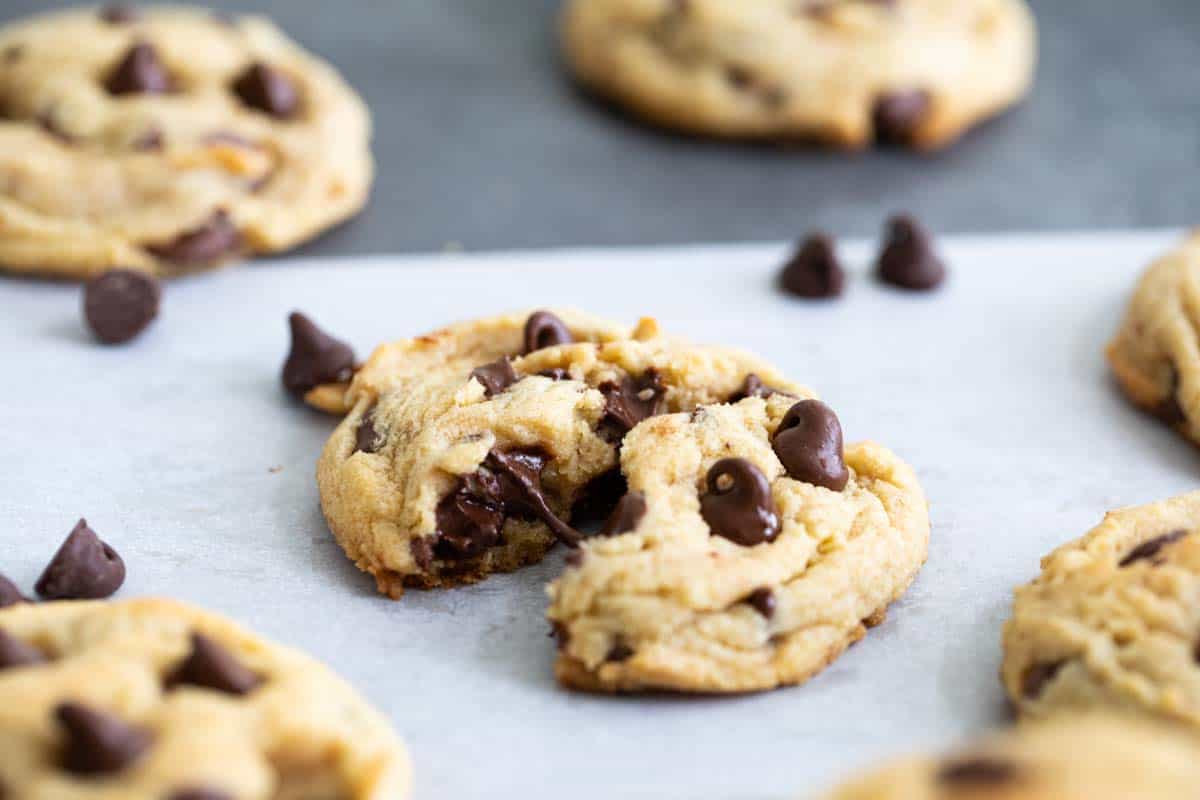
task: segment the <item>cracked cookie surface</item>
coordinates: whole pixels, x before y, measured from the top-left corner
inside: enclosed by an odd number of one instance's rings
[[[1132,713],[1165,718],[1200,729],[1200,491],[1159,502],[1110,512],[1102,523],[1083,537],[1061,547],[1043,559],[1041,576],[1016,591],[1012,614],[1004,629],[1003,684],[1021,716],[1044,717],[1071,709],[1109,707]]]
[[[181,800],[188,798],[243,800],[298,800],[317,797],[344,800],[401,800],[408,796],[409,766],[405,750],[385,720],[328,668],[295,651],[262,640],[219,617],[169,600],[142,599],[133,601],[24,603],[0,610],[0,786],[8,797],[30,800]]]
[[[121,15],[89,9],[46,14],[4,26],[0,37],[0,269],[50,277],[81,279],[116,266],[168,275],[212,267],[244,255],[287,250],[357,212],[365,202],[372,175],[369,115],[363,102],[330,65],[303,51],[264,17],[220,17],[207,10],[172,6],[140,8]]]
[[[1023,0],[738,0],[571,0],[563,17],[562,32],[567,59],[578,78],[586,85],[657,124],[691,133],[737,138],[810,139],[856,149],[879,139],[927,150],[945,145],[974,125],[1019,101],[1031,84],[1036,49],[1034,20]]]

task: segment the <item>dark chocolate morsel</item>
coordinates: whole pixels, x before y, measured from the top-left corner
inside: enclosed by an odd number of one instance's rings
[[[156,94],[169,92],[171,88],[170,76],[160,60],[154,47],[146,42],[135,42],[108,75],[105,82],[105,87],[109,93],[117,96],[131,94]]]
[[[779,531],[779,523],[766,477],[752,462],[741,458],[724,458],[713,464],[706,477],[706,493],[701,498],[701,513],[713,534],[747,547],[773,540]]]
[[[191,637],[191,652],[173,671],[166,680],[167,688],[173,688],[183,685],[197,686],[228,694],[245,695],[261,684],[262,678],[239,662],[228,650],[206,635],[194,632]]]
[[[552,313],[544,310],[532,313],[527,320],[524,330],[524,353],[528,354],[545,348],[574,342],[574,338],[564,322]]]
[[[5,576],[0,575],[0,608],[2,608],[28,601],[15,584]]]
[[[1010,762],[991,757],[983,756],[952,761],[945,764],[938,770],[936,778],[938,784],[952,786],[993,786],[1011,782],[1018,777],[1017,766]]]
[[[797,402],[785,415],[772,438],[772,446],[789,476],[796,480],[841,492],[848,482],[849,473],[844,461],[842,428],[835,413],[826,404],[814,399]]]
[[[210,264],[237,253],[242,247],[243,237],[225,210],[219,208],[209,219],[199,226],[180,235],[166,244],[151,245],[146,248],[150,253],[170,263],[184,266]]]
[[[1031,700],[1038,698],[1041,694],[1046,684],[1052,680],[1065,665],[1064,661],[1035,664],[1026,669],[1021,681],[1021,689],[1023,698]]]
[[[777,599],[772,589],[765,587],[755,591],[747,597],[746,602],[751,606],[766,619],[771,619],[774,615],[777,605]]]
[[[380,438],[375,423],[375,408],[373,407],[365,412],[356,431],[356,445],[355,452],[362,452],[370,454],[376,453],[380,444]]]
[[[69,772],[80,775],[98,775],[118,772],[134,763],[151,745],[151,736],[147,731],[131,725],[112,715],[75,702],[66,702],[55,708],[55,716],[66,735],[62,755],[62,766]]]
[[[913,217],[906,215],[896,215],[889,220],[886,228],[885,239],[878,261],[877,269],[879,278],[883,281],[898,287],[911,290],[928,290],[938,287],[946,278],[946,267],[934,249],[930,235]]]
[[[35,584],[35,591],[46,600],[69,599],[99,599],[109,597],[122,585],[126,572],[122,558],[90,528],[84,519],[80,519],[58,550]]]
[[[780,286],[785,292],[802,298],[819,299],[839,296],[844,289],[845,273],[836,255],[833,240],[825,234],[813,234],[806,239],[783,268],[779,277]]]
[[[35,665],[46,662],[46,657],[40,650],[9,634],[4,630],[0,628],[0,671],[10,668]]]
[[[1189,531],[1180,529],[1166,533],[1142,543],[1131,550],[1119,563],[1119,567],[1126,567],[1139,561],[1153,559],[1165,547],[1187,536]]]
[[[246,106],[282,119],[290,118],[296,113],[300,105],[299,93],[292,79],[278,69],[261,62],[256,62],[247,67],[234,81],[231,87],[233,91]]]
[[[504,392],[519,380],[513,369],[509,358],[503,357],[493,362],[477,367],[469,375],[483,385],[485,397],[490,397]]]
[[[875,103],[872,116],[876,140],[881,143],[888,144],[906,145],[911,143],[915,135],[932,107],[931,95],[925,90],[909,90],[884,93],[878,97]]]
[[[293,312],[289,317],[291,347],[282,371],[282,382],[287,391],[298,398],[302,398],[315,387],[324,384],[346,382],[353,376],[356,361],[353,350],[345,343],[330,336],[320,329],[310,318],[299,312]]]
[[[756,373],[748,373],[741,386],[728,398],[727,402],[732,404],[751,397],[766,398],[778,393],[778,390],[766,385]]]
[[[129,341],[145,330],[158,315],[161,299],[161,285],[154,276],[133,270],[112,269],[89,280],[84,288],[83,308],[85,320],[97,339],[108,344],[117,344]]]
[[[663,399],[666,389],[657,370],[651,368],[636,379],[626,375],[617,382],[605,382],[598,387],[606,402],[604,414],[598,426],[611,441],[619,441],[638,424],[648,418],[662,413],[664,409]]]
[[[570,520],[572,525],[577,526],[603,523],[611,516],[619,501],[624,497],[628,490],[627,482],[619,467],[615,467],[591,479],[580,491],[572,507]]]
[[[612,514],[597,535],[605,537],[619,535],[634,530],[647,512],[647,506],[644,496],[637,492],[630,492],[619,501]]]

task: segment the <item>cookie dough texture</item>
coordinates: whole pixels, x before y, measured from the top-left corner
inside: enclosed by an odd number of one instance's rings
[[[705,692],[741,692],[804,682],[883,620],[888,606],[904,592],[926,558],[929,532],[926,500],[912,470],[887,449],[872,443],[853,444],[844,450],[851,480],[840,493],[789,478],[771,446],[771,436],[797,398],[779,394],[648,419],[625,438],[620,460],[630,491],[644,494],[647,512],[633,530],[615,537],[588,539],[581,556],[550,588],[550,617],[563,643],[555,671],[562,682],[576,688],[613,691],[659,689]],[[781,528],[775,540],[748,548],[710,533],[699,506],[706,474],[715,461],[732,455],[749,460],[767,476]],[[770,613],[755,608],[754,597],[770,596]]]
[[[374,169],[369,149],[370,123],[366,106],[330,65],[303,51],[264,17],[220,17],[207,10],[170,6],[140,8],[131,22],[106,22],[95,8],[42,15],[0,28],[0,269],[77,280],[115,266],[169,275],[210,267],[245,254],[287,250],[357,212],[365,202]],[[296,112],[286,119],[248,106],[232,89],[233,82],[253,63],[265,63],[291,82],[300,97]],[[136,43],[148,43],[169,75],[170,92],[112,94],[105,86],[113,71]],[[191,234],[190,247],[177,246]]]
[[[1134,714],[1163,718],[1200,729],[1200,491],[1160,502],[1110,512],[1101,524],[1081,538],[1056,550],[1043,560],[1041,576],[1016,591],[1012,617],[1004,628],[1003,684],[1021,716],[1039,719],[1073,709],[1113,708]]]
[[[567,60],[581,82],[651,121],[683,132],[724,137],[768,139],[810,139],[850,148],[867,147],[876,136],[875,114],[882,98],[921,91],[929,103],[917,121],[910,110],[903,112],[906,143],[925,150],[945,145],[982,120],[1019,101],[1032,81],[1036,44],[1034,19],[1022,0],[737,0],[570,0],[561,26]]]
[[[1174,729],[1116,716],[1082,716],[1020,727],[940,758],[920,758],[903,761],[852,781],[826,796],[825,800],[1075,800],[1192,800],[1200,781],[1200,750],[1194,739]]]
[[[1120,328],[1107,349],[1108,360],[1120,385],[1134,403],[1155,415],[1193,441],[1200,443],[1200,349],[1196,321],[1200,312],[1200,231],[1196,231],[1174,251],[1154,263],[1141,278]]]
[[[0,669],[0,781],[9,797],[24,800],[77,800],[107,798],[126,800],[165,800],[185,788],[204,788],[238,800],[337,798],[344,800],[399,800],[408,797],[409,769],[406,753],[385,720],[328,669],[304,655],[264,641],[218,617],[173,601],[145,599],[119,602],[62,602],[18,605],[0,611],[0,631],[43,652],[47,663]],[[65,701],[80,702],[150,731],[151,745],[139,759],[119,772],[86,778],[64,771],[59,762],[62,732],[53,719],[55,706]],[[188,654],[193,632],[211,638],[262,679],[248,695],[232,695],[186,684],[165,688],[166,679]]]

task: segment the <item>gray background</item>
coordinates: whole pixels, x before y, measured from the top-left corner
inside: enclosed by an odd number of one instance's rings
[[[1039,86],[1026,106],[978,131],[950,152],[932,158],[889,152],[851,156],[815,151],[723,145],[673,138],[624,120],[580,97],[562,75],[553,31],[557,0],[234,0],[210,5],[271,13],[299,40],[335,62],[361,90],[375,112],[380,173],[373,203],[361,218],[309,247],[308,255],[437,250],[452,242],[473,249],[589,244],[598,245],[789,239],[814,226],[845,234],[873,235],[887,211],[901,207],[917,212],[942,231],[1139,227],[1195,224],[1200,206],[1200,46],[1200,5],[1193,0],[1032,0],[1043,29]],[[69,3],[4,0],[0,16],[13,17]]]

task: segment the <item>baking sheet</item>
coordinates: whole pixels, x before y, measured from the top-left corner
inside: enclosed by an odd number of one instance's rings
[[[1003,719],[998,638],[1013,585],[1034,575],[1040,555],[1095,524],[1107,508],[1161,498],[1196,487],[1200,469],[1194,448],[1126,406],[1108,377],[1101,354],[1139,270],[1179,235],[1158,233],[959,239],[942,242],[953,278],[938,294],[910,295],[875,285],[866,275],[871,246],[863,242],[843,249],[854,275],[841,302],[815,304],[782,297],[771,282],[786,246],[463,255],[256,265],[170,284],[158,324],[124,349],[96,347],[81,326],[76,287],[21,281],[0,282],[1,385],[0,569],[27,589],[77,517],[82,516],[125,556],[130,576],[120,596],[162,594],[202,604],[327,661],[389,715],[412,749],[418,798],[739,798],[805,797],[878,758],[952,740]],[[848,440],[876,438],[914,464],[931,500],[933,535],[929,563],[886,622],[805,687],[735,698],[607,698],[566,693],[553,684],[542,587],[561,567],[561,550],[540,565],[469,588],[383,600],[330,539],[318,508],[313,464],[333,422],[288,401],[276,377],[287,345],[285,314],[298,307],[366,353],[377,342],[424,331],[449,321],[512,309],[566,304],[625,320],[653,313],[670,332],[756,350],[819,391],[840,415]]]

